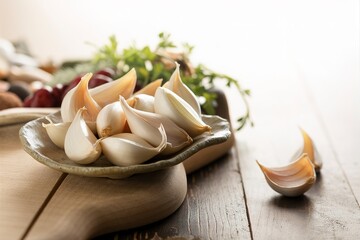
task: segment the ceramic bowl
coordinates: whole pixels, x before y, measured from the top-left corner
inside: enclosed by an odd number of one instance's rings
[[[27,123],[19,130],[20,139],[26,152],[32,156],[36,160],[54,169],[67,173],[84,176],[93,177],[106,177],[118,179],[125,178],[135,174],[155,171],[173,166],[182,162],[194,154],[209,146],[225,142],[231,135],[228,121],[218,116],[212,115],[202,115],[203,121],[212,127],[211,133],[205,133],[195,138],[193,143],[187,147],[173,155],[165,157],[156,157],[142,164],[123,167],[113,165],[102,155],[98,160],[91,164],[87,165],[80,165],[70,160],[66,155],[64,151],[53,144],[47,134],[45,129],[41,124],[49,122],[42,117]],[[48,116],[54,123],[61,122],[60,112],[48,115]]]

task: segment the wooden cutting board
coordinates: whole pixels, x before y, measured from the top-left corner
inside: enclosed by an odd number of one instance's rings
[[[10,239],[85,239],[110,232],[137,227],[157,221],[170,215],[181,205],[186,196],[187,186],[186,173],[190,173],[216,159],[228,151],[233,146],[233,137],[224,143],[207,148],[194,155],[181,164],[174,167],[153,173],[137,175],[121,180],[115,180],[104,178],[87,178],[58,172],[40,164],[23,151],[18,136],[18,131],[23,124],[11,124],[0,127],[0,213],[0,236]],[[230,118],[225,97],[220,95],[221,103],[217,113],[223,117]]]

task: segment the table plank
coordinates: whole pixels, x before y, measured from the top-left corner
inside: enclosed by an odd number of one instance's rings
[[[304,79],[289,66],[278,66],[274,75],[269,74],[266,78],[259,75],[254,77],[250,87],[253,89],[252,108],[255,123],[255,127],[237,134],[237,147],[240,154],[239,158],[249,212],[251,228],[254,239],[351,239],[355,239],[360,233],[360,210],[347,179],[334,153],[333,146],[330,142],[316,108],[314,108],[314,101],[322,92],[310,96],[304,87]],[[287,164],[293,154],[302,145],[298,125],[302,126],[312,137],[317,146],[324,163],[323,168],[314,187],[302,197],[296,198],[282,197],[268,186],[261,171],[254,161],[258,160],[268,166],[277,166]],[[342,102],[337,108],[341,108],[346,103]],[[231,108],[235,113],[240,111],[235,108]]]
[[[180,206],[184,199],[187,191],[185,171],[182,164],[159,171],[144,174],[140,174],[124,179],[117,180],[105,178],[93,178],[68,175],[60,186],[25,239],[88,239],[97,235],[121,229],[126,229],[150,223],[164,218],[172,213]]]
[[[19,130],[22,124],[14,124],[0,127],[0,157],[1,155],[0,165],[0,236],[9,239],[20,239],[25,233],[32,223],[37,214],[45,203],[48,196],[60,177],[60,173],[38,163],[23,150],[18,135]]]
[[[329,140],[329,144],[336,158],[340,165],[339,170],[344,172],[356,199],[358,204],[360,203],[360,176],[359,172],[360,168],[360,150],[359,146],[360,140],[360,81],[360,62],[358,56],[358,67],[351,73],[348,71],[345,77],[336,76],[334,77],[329,76],[321,81],[315,81],[308,75],[304,76],[309,94],[316,97],[314,100],[315,107],[323,124],[323,130]],[[324,84],[326,80],[326,90],[324,92]]]

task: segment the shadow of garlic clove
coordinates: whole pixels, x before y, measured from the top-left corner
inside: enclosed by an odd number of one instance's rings
[[[265,177],[267,182],[272,189],[281,194],[286,196],[293,197],[299,196],[306,192],[312,187],[316,180],[316,173],[313,164],[307,154],[302,154],[298,159],[291,163],[287,165],[282,167],[278,167],[270,168],[264,166],[257,161],[257,163],[261,169]]]

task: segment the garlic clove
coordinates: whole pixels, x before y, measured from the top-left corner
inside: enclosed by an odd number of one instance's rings
[[[155,99],[154,103],[155,113],[157,113],[165,116],[176,123],[179,127],[183,128],[191,137],[195,137],[203,133],[211,130],[211,127],[205,123],[194,109],[184,100],[173,92],[168,89],[159,86],[155,94]]]
[[[48,135],[52,142],[58,147],[63,149],[64,147],[65,136],[69,127],[71,123],[70,122],[60,123],[53,123],[50,118],[48,118],[47,116],[44,118],[50,122],[46,124],[42,122],[42,126],[45,128]]]
[[[167,88],[175,93],[187,102],[195,111],[200,117],[201,115],[201,110],[200,105],[194,93],[182,82],[180,74],[180,66],[181,65],[176,62],[176,68],[171,77],[169,81],[164,84],[163,87]]]
[[[167,140],[165,131],[162,125],[158,130],[162,138],[160,144],[154,147],[146,141],[140,137],[134,134],[130,133],[123,133],[117,134],[113,136],[105,138],[101,140],[101,144],[104,154],[109,161],[115,165],[122,166],[128,166],[142,163],[150,159],[158,154],[165,149]]]
[[[307,133],[307,132],[300,128],[300,132],[301,131],[304,143],[302,152],[307,154],[309,158],[314,165],[315,169],[316,172],[320,172],[320,170],[322,166],[322,162],[318,152],[314,143],[310,136]]]
[[[88,89],[88,83],[93,74],[89,73],[82,77],[78,85],[69,91],[65,96],[62,102],[61,107],[61,114],[63,122],[72,122],[75,117],[79,109],[85,106],[87,110],[84,114],[84,119],[88,122],[95,122],[98,114],[101,108],[97,103],[91,96]]]
[[[192,138],[181,128],[172,121],[166,117],[155,113],[147,112],[131,108],[127,103],[124,98],[120,97],[120,101],[126,116],[128,125],[129,125],[131,132],[141,137],[147,141],[154,146],[158,145],[162,141],[162,137],[158,130],[159,126],[163,124],[167,137],[167,144],[166,148],[162,154],[168,154],[176,152],[192,143]]]
[[[117,102],[111,103],[102,108],[97,117],[96,122],[97,133],[99,137],[106,137],[123,132],[125,127],[126,119],[125,115],[119,101],[115,101]]]
[[[135,95],[128,99],[127,98],[127,103],[132,107],[135,109],[148,112],[154,112],[154,97],[146,94],[137,94],[139,95]]]
[[[261,169],[270,187],[277,192],[286,196],[293,197],[301,195],[307,191],[312,187],[316,180],[316,173],[313,165],[307,154],[302,154],[300,158],[286,166],[274,168],[269,168],[264,166],[257,161],[257,163]]]
[[[133,94],[135,95],[144,94],[152,96],[154,96],[157,88],[161,86],[163,80],[162,79],[158,79],[148,84],[138,91]]]
[[[130,71],[120,78],[111,82],[101,85],[90,90],[91,95],[100,106],[103,107],[110,103],[118,101],[120,95],[124,97],[126,99],[130,97],[132,95],[135,88],[136,82],[136,78],[137,78],[135,69],[134,68],[130,70]]]
[[[88,164],[93,162],[97,160],[101,153],[101,147],[98,140],[93,133],[86,123],[82,116],[84,111],[86,111],[85,107],[79,109],[66,134],[64,143],[64,147],[65,153],[69,159],[77,163],[82,164]]]

